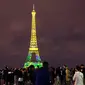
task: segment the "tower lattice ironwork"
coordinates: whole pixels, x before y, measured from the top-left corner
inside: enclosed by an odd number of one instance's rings
[[[25,68],[31,66],[29,65],[34,65],[35,67],[38,66],[42,66],[41,59],[39,53],[39,51],[37,43],[36,29],[36,13],[35,8],[33,3],[33,9],[31,13],[32,15],[32,22],[31,31],[31,35],[30,46],[28,51],[28,55],[26,61],[24,65]],[[32,61],[32,57],[36,57],[36,61]]]

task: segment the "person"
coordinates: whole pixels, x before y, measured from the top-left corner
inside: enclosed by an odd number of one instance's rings
[[[37,69],[36,76],[36,80],[35,85],[50,85],[50,75],[48,67],[48,62],[43,62],[43,67],[41,67],[38,71]]]
[[[70,85],[70,71],[68,67],[66,67],[66,85]]]
[[[53,85],[55,81],[56,76],[55,69],[52,67],[49,68],[50,76],[50,81],[51,85]]]
[[[85,67],[82,63],[80,67],[81,67],[81,72],[83,73],[84,77],[84,84],[85,82]]]
[[[34,85],[35,83],[36,76],[35,72],[35,68],[34,65],[32,65],[28,68],[30,68],[29,73],[29,79],[31,84]]]
[[[76,66],[76,70],[74,75],[73,78],[74,85],[84,85],[83,81],[84,77],[82,72],[79,71],[81,70],[79,66]]]
[[[63,76],[63,84],[66,85],[66,67],[68,66],[64,65],[63,66],[63,74],[62,72]]]
[[[22,68],[18,70],[18,85],[24,85],[23,78]]]
[[[4,84],[8,85],[8,74],[9,68],[6,66],[3,73],[5,74],[3,74],[4,80]]]

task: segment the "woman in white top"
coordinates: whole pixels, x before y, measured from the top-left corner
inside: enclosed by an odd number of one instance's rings
[[[82,77],[84,77],[82,72],[80,72],[80,67],[78,66],[76,66],[76,71],[73,77],[74,85],[84,85],[84,81],[83,83],[84,78]]]

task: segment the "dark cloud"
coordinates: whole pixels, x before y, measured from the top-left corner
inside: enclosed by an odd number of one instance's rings
[[[83,0],[76,0],[78,1],[72,0],[49,0],[38,0],[34,1],[30,0],[1,0],[0,3],[0,58],[0,65],[1,67],[5,64],[11,65],[15,67],[15,66],[19,67],[20,65],[21,67],[24,62],[25,61],[28,50],[30,38],[31,22],[31,16],[32,4],[35,3],[35,7],[37,12],[37,31],[39,50],[40,50],[40,54],[43,60],[45,60],[49,61],[51,65],[55,66],[57,65],[66,63],[67,64],[70,66],[72,66],[79,63],[84,63],[85,49],[85,4],[84,6],[85,1]],[[80,59],[81,57],[81,61]]]

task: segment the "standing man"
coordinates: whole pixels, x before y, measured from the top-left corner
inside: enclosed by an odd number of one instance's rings
[[[84,79],[83,73],[79,71],[81,70],[80,66],[76,66],[76,71],[73,77],[73,79],[74,85],[84,85],[83,81]]]
[[[50,75],[48,67],[48,62],[43,62],[43,67],[38,70],[37,71],[36,76],[36,80],[35,85],[50,85]]]

